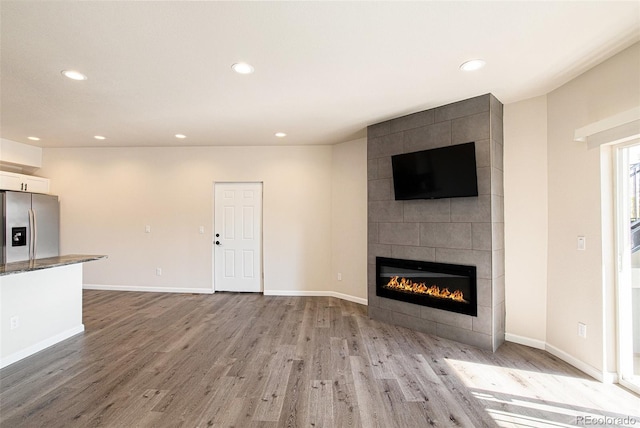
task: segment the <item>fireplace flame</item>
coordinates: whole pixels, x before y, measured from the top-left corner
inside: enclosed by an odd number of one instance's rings
[[[417,283],[409,279],[398,277],[400,276],[395,276],[390,279],[388,284],[385,285],[385,287],[396,290],[418,294],[422,294],[437,298],[453,300],[454,301],[464,303],[470,303],[465,300],[462,291],[456,290],[452,292],[447,288],[441,289],[436,285],[427,286],[425,282]]]

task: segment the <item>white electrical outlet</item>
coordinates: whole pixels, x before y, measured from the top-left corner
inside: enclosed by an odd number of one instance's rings
[[[340,273],[337,274],[337,279],[338,281],[342,281],[342,274]]]
[[[150,233],[151,231],[151,226],[149,225],[145,225],[145,233]]]
[[[162,274],[162,269],[160,268],[156,268],[156,274],[157,276],[161,276]]]
[[[11,330],[16,329],[20,326],[19,319],[19,317],[18,316],[14,316],[10,318],[10,328]]]
[[[199,232],[200,234],[204,234],[205,230],[204,226],[200,226],[199,228]]]
[[[587,336],[587,328],[586,324],[582,323],[583,322],[578,322],[578,336],[584,338],[588,337]]]

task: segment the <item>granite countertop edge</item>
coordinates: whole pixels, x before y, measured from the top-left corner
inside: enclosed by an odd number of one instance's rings
[[[13,262],[5,264],[0,264],[0,276],[15,274],[58,267],[74,264],[81,263],[103,259],[108,257],[105,255],[94,255],[73,254],[67,255],[38,259],[23,261]]]

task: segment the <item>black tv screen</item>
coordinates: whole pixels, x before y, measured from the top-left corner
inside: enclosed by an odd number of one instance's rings
[[[431,199],[478,196],[475,150],[475,142],[462,144],[392,156],[393,181],[396,200]]]

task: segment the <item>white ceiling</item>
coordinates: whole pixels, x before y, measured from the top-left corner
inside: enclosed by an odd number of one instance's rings
[[[46,147],[319,144],[333,144],[364,136],[367,126],[384,120],[490,92],[505,104],[547,93],[640,39],[640,2],[589,1],[547,2],[190,2],[186,1],[58,2],[4,1],[0,2],[1,68],[1,138]],[[485,69],[472,73],[459,71],[462,61],[479,57],[488,61]],[[256,67],[253,75],[237,75],[230,66],[242,60]],[[79,82],[60,76],[63,69],[76,69],[88,75],[88,80]],[[273,136],[278,130],[289,134],[282,140]],[[175,133],[187,134],[186,140],[176,140]],[[42,141],[30,142],[26,136],[39,136]],[[93,135],[105,135],[105,141],[94,140]]]

